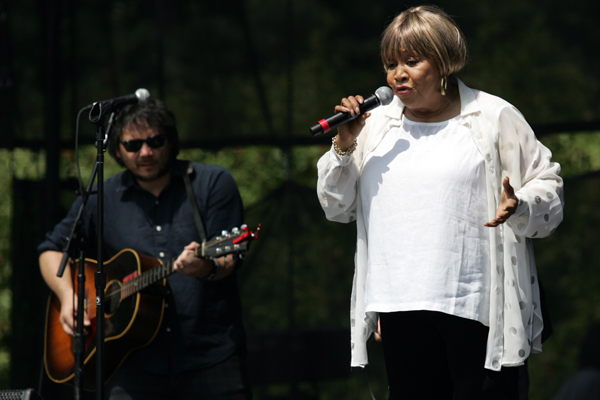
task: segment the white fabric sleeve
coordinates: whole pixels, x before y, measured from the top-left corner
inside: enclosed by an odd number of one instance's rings
[[[318,173],[317,192],[320,203],[328,220],[345,223],[356,220],[356,206],[357,186],[359,171],[354,155],[340,157],[334,150],[332,145],[332,148],[322,156],[318,162]]]
[[[552,154],[550,150],[537,140],[533,131],[519,111],[513,107],[506,107],[500,112],[499,125],[499,152],[502,166],[507,175],[511,177],[511,183],[519,200],[519,204],[515,213],[507,220],[507,224],[511,227],[515,234],[533,238],[540,238],[550,236],[563,219],[563,182],[559,174],[561,169],[559,164],[552,161]],[[520,177],[520,182],[513,182],[516,177]]]

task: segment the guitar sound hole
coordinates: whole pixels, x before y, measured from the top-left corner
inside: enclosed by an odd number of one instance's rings
[[[120,303],[121,295],[121,286],[119,281],[112,281],[108,283],[105,293],[105,314],[111,315],[115,313]]]

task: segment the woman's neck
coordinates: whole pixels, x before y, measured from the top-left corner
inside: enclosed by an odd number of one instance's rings
[[[442,122],[455,117],[460,114],[460,98],[457,84],[449,83],[446,95],[439,95],[441,96],[437,102],[435,107],[427,109],[412,109],[405,106],[404,113],[410,120],[417,122]]]

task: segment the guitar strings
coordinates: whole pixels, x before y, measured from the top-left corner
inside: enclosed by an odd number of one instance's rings
[[[138,275],[130,280],[126,282],[116,290],[104,296],[109,298],[109,300],[118,295],[120,299],[126,298],[144,288],[153,284],[166,277],[169,273],[169,271],[173,271],[173,267],[174,261],[169,261],[162,265],[163,273],[167,272],[164,276],[160,276],[158,280],[140,288],[141,289],[137,289],[139,282],[143,283],[143,279],[147,277],[151,277],[151,270],[149,270],[142,272]],[[132,293],[127,294],[127,289],[133,288]],[[126,294],[125,296],[121,296],[124,291]],[[158,268],[159,270],[162,268]],[[142,286],[141,284],[138,286]]]

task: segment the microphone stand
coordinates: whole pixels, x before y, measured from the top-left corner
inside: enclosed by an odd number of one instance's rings
[[[89,120],[96,125],[97,129],[96,137],[97,159],[94,167],[97,175],[97,271],[95,275],[96,301],[96,393],[96,400],[103,400],[104,396],[104,339],[105,333],[104,302],[106,282],[106,273],[104,272],[103,249],[104,217],[104,159],[105,145],[108,140],[115,114],[113,112],[109,119],[108,128],[104,131],[103,121],[104,117],[101,102],[97,102],[92,105],[89,116]]]
[[[81,219],[96,176],[98,180],[97,185],[97,271],[95,275],[96,303],[96,400],[103,400],[104,394],[104,334],[105,330],[104,309],[104,295],[106,284],[106,275],[104,271],[103,259],[104,175],[104,157],[105,147],[114,121],[115,113],[111,113],[106,131],[103,126],[102,104],[94,103],[90,111],[89,120],[97,126],[96,138],[97,158],[85,192],[81,193],[82,201],[63,252],[63,256],[57,273],[57,277],[62,277],[67,264],[73,239],[77,239],[79,250],[79,265],[77,295],[77,322],[74,337],[75,376],[74,380],[75,392],[75,400],[81,400],[83,392],[83,368],[85,348],[84,320],[85,306],[85,238],[81,232]]]
[[[79,266],[77,278],[77,321],[74,334],[74,356],[75,360],[74,371],[75,374],[74,383],[75,400],[82,400],[83,390],[83,372],[85,348],[84,315],[86,308],[85,281],[86,283],[85,266],[85,250],[86,238],[83,234],[82,223],[82,218],[89,196],[92,192],[93,183],[99,169],[99,164],[96,163],[93,169],[84,193],[81,193],[82,201],[77,215],[74,221],[63,252],[63,257],[57,273],[57,277],[62,277],[71,251],[72,244],[76,243],[79,250]],[[109,120],[109,124],[112,125],[114,113]],[[97,318],[97,320],[104,324],[104,318]],[[98,260],[99,266],[102,257],[100,254]],[[102,336],[98,333],[105,330],[99,331],[97,327],[97,335]],[[104,149],[104,143],[100,148]],[[103,298],[104,289],[101,292]]]

